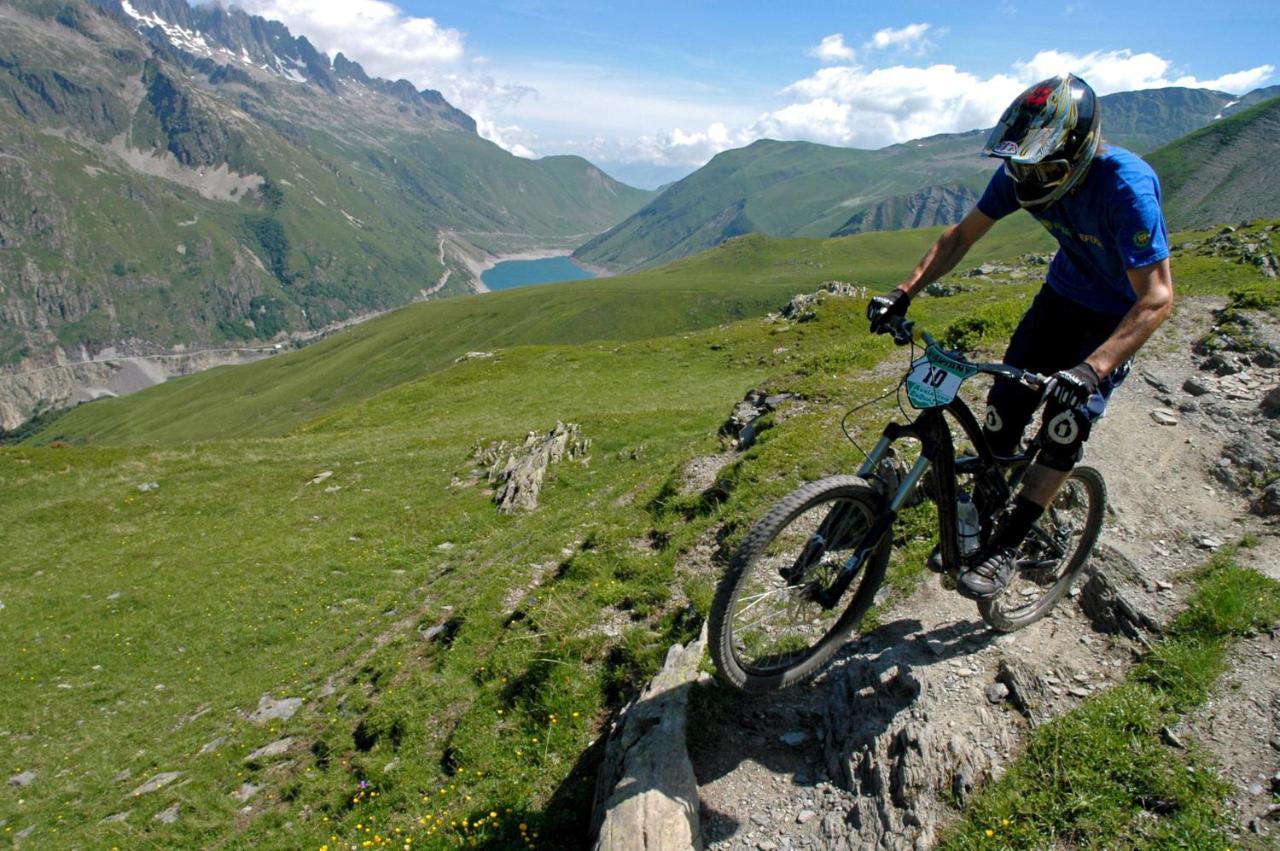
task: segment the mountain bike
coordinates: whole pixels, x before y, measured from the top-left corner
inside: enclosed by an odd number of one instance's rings
[[[999,514],[1017,488],[1046,436],[1044,425],[1021,452],[1008,457],[993,454],[972,411],[958,395],[961,384],[980,373],[1007,378],[1040,392],[1043,403],[1051,386],[1050,378],[1003,364],[971,362],[960,352],[946,350],[927,332],[901,317],[891,317],[887,330],[899,345],[912,344],[913,359],[897,389],[920,414],[907,424],[890,421],[855,475],[836,475],[805,484],[774,505],[749,531],[717,588],[708,621],[712,655],[721,678],[745,693],[778,691],[811,679],[860,625],[884,580],[894,541],[892,530],[901,510],[926,497],[936,503],[939,535],[940,568],[947,586],[982,557]],[[1106,501],[1106,486],[1098,470],[1078,465],[1021,547],[1016,573],[1000,595],[976,601],[982,619],[995,630],[1006,633],[1032,624],[1050,612],[1080,574],[1101,531]],[[959,517],[970,499],[977,509],[979,527],[962,538]],[[920,452],[908,470],[893,446],[898,442],[905,452],[916,446]],[[923,356],[914,357],[916,343],[924,346]]]

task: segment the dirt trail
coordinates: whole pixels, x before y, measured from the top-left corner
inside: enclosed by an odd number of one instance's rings
[[[1137,645],[1096,633],[1076,602],[1066,598],[1051,616],[1018,633],[1002,637],[981,623],[973,604],[944,589],[929,575],[910,597],[893,606],[875,633],[851,645],[813,685],[770,698],[716,701],[716,716],[692,718],[691,755],[700,786],[704,843],[711,849],[929,848],[956,813],[906,751],[930,754],[943,763],[942,777],[963,780],[944,797],[967,796],[966,781],[999,774],[1018,753],[1029,723],[1007,703],[992,704],[987,695],[1002,661],[1031,664],[1051,687],[1044,713],[1055,717],[1126,675]],[[1247,501],[1210,476],[1231,433],[1180,390],[1186,377],[1203,375],[1190,345],[1212,325],[1216,300],[1186,300],[1145,352],[1089,444],[1087,463],[1104,471],[1112,509],[1099,544],[1127,557],[1138,569],[1137,600],[1160,620],[1173,616],[1185,594],[1177,573],[1206,559],[1210,548],[1250,532],[1262,541],[1250,561],[1276,576],[1280,544],[1275,527],[1248,513]],[[1280,686],[1275,675],[1278,641],[1262,636],[1242,643],[1235,660],[1242,693],[1213,700],[1185,725],[1190,736],[1212,751],[1238,792],[1232,800],[1244,824],[1264,812],[1270,800],[1269,780],[1280,764]],[[1259,393],[1242,393],[1231,404],[1257,409]],[[1151,412],[1171,408],[1176,425],[1159,425]],[[1274,369],[1252,377],[1275,383]],[[1263,833],[1277,822],[1257,822]]]

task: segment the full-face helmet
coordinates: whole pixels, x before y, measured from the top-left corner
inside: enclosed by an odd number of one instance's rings
[[[1064,77],[1054,77],[1035,84],[1020,94],[1005,111],[983,149],[984,155],[1004,159],[1004,170],[1014,182],[1016,199],[1022,207],[1044,207],[1060,199],[1083,178],[1098,149],[1101,136],[1099,106],[1095,92],[1081,79],[1069,74]]]

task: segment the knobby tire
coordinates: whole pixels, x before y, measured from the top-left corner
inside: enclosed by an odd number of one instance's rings
[[[1013,585],[992,599],[977,601],[978,611],[985,622],[995,630],[1008,633],[1023,628],[1039,620],[1049,613],[1070,588],[1085,566],[1101,531],[1106,507],[1106,489],[1105,482],[1100,472],[1090,467],[1077,467],[1071,473],[1055,501],[1055,506],[1071,488],[1079,487],[1078,493],[1089,501],[1081,515],[1083,524],[1078,536],[1071,539],[1070,551],[1059,559],[1050,583],[1041,581],[1035,583],[1046,590],[1033,600],[1028,599],[1023,605],[1014,605],[1022,601],[1019,594],[1015,594]],[[1043,531],[1053,526],[1053,506],[1036,526]]]
[[[816,587],[821,577],[835,571],[825,561],[827,547],[812,567],[794,567],[812,561],[813,542],[827,532],[833,517],[841,518],[841,528],[831,535],[836,553],[853,552],[866,536],[867,528],[857,532],[854,523],[869,527],[885,508],[882,493],[860,478],[842,474],[806,484],[782,499],[751,529],[718,586],[709,617],[711,653],[721,679],[746,694],[774,692],[802,683],[815,676],[860,622],[871,605],[884,576],[892,544],[892,533],[887,531],[866,558],[836,606],[821,611],[804,593],[805,587]],[[764,602],[785,608],[791,599],[802,613],[806,606],[824,618],[833,619],[829,626],[816,626],[805,620],[793,627],[778,626],[772,634],[763,626],[751,631],[752,607]],[[748,643],[768,643],[776,639],[780,645],[800,644],[773,661],[767,653],[763,661],[748,658]],[[771,543],[783,547],[793,539],[800,555],[792,556],[788,550],[770,552]]]

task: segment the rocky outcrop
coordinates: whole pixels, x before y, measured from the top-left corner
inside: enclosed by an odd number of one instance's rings
[[[110,352],[94,360],[70,361],[60,349],[56,365],[35,368],[24,372],[0,373],[0,429],[14,430],[36,413],[71,406],[101,398],[128,395],[175,377],[193,374],[216,366],[244,364],[270,356],[278,349],[266,348],[226,349],[155,356],[113,357]]]
[[[1257,302],[1248,292],[1234,295],[1232,305],[1215,312],[1214,327],[1197,341],[1193,350],[1200,356],[1200,372],[1185,379],[1177,392],[1167,387],[1162,401],[1186,415],[1206,417],[1226,438],[1221,453],[1210,470],[1215,479],[1250,499],[1252,512],[1270,517],[1280,513],[1280,392],[1280,321],[1263,309],[1255,309],[1244,305],[1266,303],[1265,293]],[[1209,241],[1216,245],[1202,250],[1246,251],[1245,256],[1259,256],[1251,247],[1259,243],[1258,234],[1246,234],[1237,240],[1238,231],[1225,228]]]
[[[473,449],[472,460],[477,464],[472,473],[473,477],[483,476],[495,488],[494,499],[500,513],[512,514],[519,510],[529,511],[536,508],[548,467],[566,460],[588,463],[589,459],[586,454],[591,442],[589,438],[582,437],[579,424],[557,422],[555,427],[548,433],[529,432],[521,446],[514,447],[506,441],[499,441]]]
[[[859,797],[852,812],[832,815],[836,819],[826,832],[831,836],[830,848],[853,849],[890,848],[931,848],[936,840],[936,828],[950,814],[953,803],[963,805],[980,785],[992,776],[998,753],[1006,751],[1016,743],[1010,726],[996,723],[987,707],[976,705],[972,711],[973,730],[943,729],[931,722],[926,700],[920,700],[924,686],[913,674],[910,665],[902,662],[886,667],[868,663],[845,675],[839,688],[832,692],[825,725],[828,773]]]
[[[702,848],[697,781],[686,748],[686,711],[689,689],[696,678],[706,639],[705,626],[701,637],[684,647],[677,644],[669,649],[663,668],[638,697],[623,709],[611,726],[604,757],[597,779],[592,825],[595,851],[682,851]]]
[[[855,215],[831,235],[838,237],[874,231],[894,230],[957,224],[978,200],[978,195],[967,187],[956,185],[935,185],[907,194],[888,198]]]
[[[1080,591],[1079,600],[1082,611],[1090,619],[1094,629],[1102,633],[1126,636],[1145,644],[1150,643],[1146,635],[1160,635],[1161,628],[1155,612],[1150,607],[1141,591],[1141,570],[1116,549],[1100,544],[1092,555],[1090,574]]]
[[[1237,263],[1254,266],[1265,278],[1274,279],[1280,276],[1280,263],[1277,259],[1273,238],[1279,227],[1273,224],[1256,230],[1251,222],[1242,222],[1240,227],[1226,226],[1217,231],[1214,235],[1202,241],[1195,241],[1181,244],[1178,249],[1200,256],[1230,259]]]
[[[849,298],[867,298],[867,287],[842,281],[826,281],[816,292],[798,294],[782,307],[779,314],[781,318],[797,322],[806,322],[816,319],[815,307],[830,296]]]
[[[769,394],[762,390],[754,389],[748,391],[743,400],[735,405],[729,417],[722,425],[719,432],[721,436],[727,437],[738,450],[745,450],[753,444],[757,435],[767,427],[761,420],[765,415],[779,410],[785,403],[798,398],[795,394],[788,392]]]

